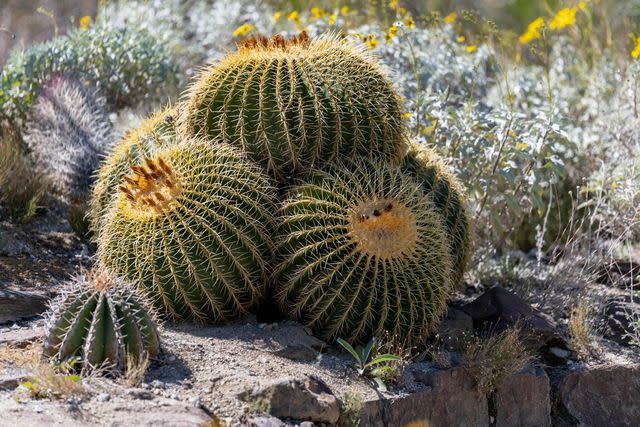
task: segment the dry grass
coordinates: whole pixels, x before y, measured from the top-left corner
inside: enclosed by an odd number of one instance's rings
[[[17,132],[7,125],[0,124],[0,205],[4,206],[10,218],[16,221],[24,223],[28,222],[35,216],[38,206],[46,191],[42,178],[35,173]]]
[[[598,354],[597,348],[595,345],[595,338],[590,318],[590,310],[586,303],[580,303],[571,309],[568,322],[568,328],[569,338],[568,343],[571,348],[582,361]]]
[[[148,355],[146,353],[138,357],[136,357],[130,354],[127,355],[125,369],[122,379],[123,383],[130,387],[139,387],[142,383],[150,363]]]
[[[531,354],[525,347],[520,338],[520,330],[517,326],[483,340],[479,338],[472,339],[463,353],[461,365],[467,369],[474,377],[480,390],[487,394],[491,393],[507,378],[528,366],[532,358]]]

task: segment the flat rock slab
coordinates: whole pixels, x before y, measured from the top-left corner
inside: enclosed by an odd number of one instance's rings
[[[549,378],[543,369],[530,367],[506,379],[497,389],[495,395],[496,427],[546,427],[551,425],[550,383]]]
[[[0,329],[0,345],[6,344],[18,348],[24,348],[33,343],[43,341],[44,337],[44,327],[34,327],[12,328],[7,327]]]
[[[559,391],[562,403],[566,409],[578,422],[580,426],[607,426],[611,427],[620,426],[637,426],[640,419],[640,364],[630,366],[606,366],[585,368],[570,374],[562,380]]]
[[[48,307],[48,299],[42,295],[33,293],[4,290],[0,290],[0,324],[18,321],[22,319],[28,318],[40,315],[46,311]]]
[[[418,371],[413,372],[414,379],[424,385],[424,389],[402,396],[385,399],[370,400],[364,403],[363,412],[360,425],[376,427],[381,426],[405,426],[411,423],[433,427],[445,427],[449,426],[470,427],[490,426],[488,403],[486,397],[476,388],[475,383],[471,376],[462,368],[452,368],[447,370],[440,370]]]

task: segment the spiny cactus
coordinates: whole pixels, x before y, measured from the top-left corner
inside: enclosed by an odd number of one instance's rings
[[[220,137],[223,141],[242,148],[253,160],[262,164],[276,177],[281,178],[291,171],[303,170],[339,156],[350,157],[356,155],[400,159],[405,149],[402,102],[378,62],[363,49],[337,37],[329,36],[313,39],[303,34],[288,41],[278,34],[272,38],[252,38],[239,45],[237,52],[230,53],[218,63],[207,68],[188,91],[181,120],[180,129],[182,133],[203,136]]]
[[[123,182],[124,177],[131,171],[131,166],[141,163],[144,158],[153,154],[155,150],[175,141],[175,131],[174,127],[177,112],[172,108],[168,107],[144,121],[138,128],[127,132],[103,161],[102,165],[97,173],[90,203],[89,216],[92,230],[96,237],[100,232],[102,221],[118,188]]]
[[[105,101],[98,93],[79,81],[71,77],[58,77],[46,83],[30,111],[24,136],[33,158],[35,167],[50,183],[53,190],[66,202],[85,199],[89,191],[93,174],[98,167],[102,157],[112,144],[112,127],[105,109]]]
[[[442,161],[436,153],[422,144],[414,141],[410,145],[409,150],[402,163],[402,170],[416,179],[421,185],[424,192],[432,197],[435,209],[439,212],[442,217],[447,234],[453,266],[452,271],[452,286],[457,286],[462,282],[463,276],[471,255],[471,218],[464,189],[456,177],[448,171]]]
[[[261,169],[246,160],[232,147],[207,141],[185,140],[155,151],[153,157],[131,167],[131,174],[125,177],[105,218],[98,241],[98,258],[118,273],[135,282],[152,302],[172,319],[191,318],[203,321],[221,321],[244,312],[255,304],[263,293],[267,266],[273,255],[269,233],[275,208],[274,193]]]
[[[145,302],[127,282],[101,268],[97,268],[90,272],[81,275],[70,281],[60,296],[52,302],[47,323],[47,331],[44,346],[44,354],[61,362],[79,356],[83,372],[87,372],[96,368],[120,371],[124,369],[128,356],[138,360],[142,357],[156,357],[159,352],[159,337],[153,312]]]
[[[322,338],[330,340],[338,337],[351,341],[366,342],[372,337],[388,332],[409,345],[423,342],[445,308],[450,289],[451,263],[447,239],[440,216],[429,197],[425,195],[416,181],[396,167],[380,161],[358,159],[341,162],[309,175],[302,184],[294,188],[283,205],[277,250],[281,260],[275,272],[278,289],[276,295],[285,312],[311,328]]]

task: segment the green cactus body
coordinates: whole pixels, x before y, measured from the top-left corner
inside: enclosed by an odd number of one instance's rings
[[[458,286],[462,283],[463,277],[471,255],[472,238],[470,213],[464,189],[455,176],[446,170],[446,167],[436,153],[418,142],[412,142],[408,151],[402,163],[402,171],[414,177],[420,183],[425,194],[431,195],[436,209],[443,219],[443,223],[446,229],[453,264],[452,275],[452,286]]]
[[[90,203],[89,216],[94,236],[98,236],[104,218],[116,193],[124,178],[131,170],[131,166],[142,162],[145,157],[152,156],[156,150],[168,144],[175,142],[175,131],[174,126],[177,113],[174,109],[169,107],[151,117],[142,123],[140,127],[127,133],[106,157],[96,175]]]
[[[103,270],[96,270],[87,274],[81,275],[71,282],[59,297],[53,301],[48,321],[46,338],[44,345],[44,354],[61,362],[76,357],[80,358],[82,369],[85,373],[95,368],[123,371],[127,357],[131,356],[138,360],[142,357],[156,357],[159,353],[159,337],[153,313],[145,302],[127,282]]]
[[[141,164],[132,166],[132,173],[124,178],[104,222],[98,241],[98,257],[105,265],[134,282],[158,308],[171,318],[218,322],[239,315],[254,305],[263,293],[267,267],[273,252],[269,234],[275,208],[274,193],[262,169],[246,160],[232,146],[197,140],[184,140],[155,151],[153,159],[146,158]]]
[[[362,343],[387,331],[406,344],[413,345],[424,341],[444,310],[450,290],[451,261],[442,222],[430,198],[424,194],[415,180],[385,162],[363,159],[340,162],[320,171],[310,173],[303,183],[292,190],[283,205],[277,250],[281,260],[275,273],[278,284],[277,296],[284,310],[325,339],[341,338]]]
[[[378,62],[365,51],[344,40],[329,36],[312,40],[304,33],[288,41],[278,35],[270,39],[263,38],[247,40],[218,63],[207,68],[188,92],[180,119],[180,131],[186,134],[216,137],[242,149],[253,160],[265,166],[275,177],[280,178],[293,171],[301,171],[337,157],[368,156],[399,160],[404,153],[406,143],[404,133],[402,103]]]

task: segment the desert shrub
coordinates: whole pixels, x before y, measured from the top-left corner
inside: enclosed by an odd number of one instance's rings
[[[106,25],[94,25],[85,30],[80,28],[72,30],[69,34],[43,43],[36,44],[24,50],[16,50],[8,60],[0,75],[0,116],[16,121],[25,117],[30,106],[36,99],[44,82],[58,74],[73,73],[97,88],[105,97],[111,107],[119,108],[161,95],[175,82],[177,69],[170,51],[146,31],[134,27],[116,28]]]

